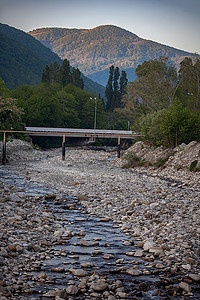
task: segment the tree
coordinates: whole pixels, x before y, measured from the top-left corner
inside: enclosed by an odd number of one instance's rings
[[[10,95],[10,92],[8,88],[7,89],[6,85],[2,79],[1,77],[0,79],[0,96],[4,98],[7,97],[11,96]]]
[[[179,76],[180,78],[180,86],[178,90],[178,94],[179,98],[181,98],[183,104],[193,111],[198,111],[200,108],[200,58],[196,59],[196,62],[193,63],[192,59],[188,57],[186,57],[180,64]]]
[[[106,107],[106,111],[109,112],[111,109],[111,104],[113,96],[113,79],[114,71],[114,67],[113,64],[110,68],[108,82],[106,86],[105,95],[107,99]]]
[[[73,95],[68,93],[67,92],[65,89],[61,89],[63,90],[59,90],[56,94],[55,97],[58,101],[59,113],[59,126],[64,128],[69,127],[76,128],[80,126],[80,120],[78,116],[78,112],[77,112],[76,108],[78,104],[77,101]]]
[[[78,68],[74,68],[73,66],[72,73],[72,84],[73,84],[77,87],[83,89],[84,87],[84,83],[82,78],[81,77],[81,73],[79,69]]]
[[[171,104],[173,103],[178,83],[177,74],[175,67],[170,64],[165,57],[160,57],[159,61],[155,59],[154,60],[146,61],[141,65],[136,68],[136,72],[137,78],[134,82],[129,84],[128,89],[129,96],[133,102],[138,103],[143,107],[144,112],[148,113],[149,112],[157,111],[163,108],[167,108]]]
[[[57,62],[55,62],[49,66],[47,64],[46,66],[42,73],[42,78],[41,83],[46,83],[48,84],[57,83],[61,84],[62,87],[65,87],[67,85],[72,83],[74,85],[82,89],[84,88],[84,82],[82,78],[81,77],[81,73],[79,69],[77,68],[73,68],[71,72],[70,64],[66,58],[63,62],[62,66],[59,66]]]
[[[120,75],[119,69],[117,66],[114,71],[113,86],[113,102],[111,106],[112,106],[112,109],[113,111],[115,107],[119,107],[119,86],[118,82]]]
[[[17,100],[12,98],[4,98],[0,96],[0,129],[3,130],[18,130],[23,129],[23,125],[22,120],[21,118],[24,112],[23,111],[21,108],[17,107]]]
[[[171,147],[175,147],[179,145],[179,144],[183,142],[185,143],[189,143],[190,141],[198,139],[198,133],[200,129],[197,117],[196,115],[188,110],[188,108],[184,107],[183,104],[177,101],[172,105],[170,105],[169,109],[164,113],[162,121],[160,125],[160,129],[164,139],[167,145]]]
[[[69,61],[66,59],[65,58],[61,67],[60,66],[59,75],[59,83],[64,87],[72,82],[70,66]]]
[[[122,106],[122,101],[121,103],[122,97],[126,94],[127,90],[126,92],[128,82],[127,75],[127,73],[126,72],[122,70],[120,80],[119,96],[120,101],[119,102],[119,106],[117,107],[121,108]]]
[[[107,99],[106,110],[108,112],[113,112],[115,108],[119,108],[122,106],[121,99],[122,101],[122,97],[126,92],[126,88],[128,80],[127,79],[127,75],[125,71],[122,71],[121,76],[121,78],[120,76],[120,72],[118,67],[114,68],[114,66],[111,66],[107,85],[106,88],[105,95]],[[120,78],[120,82],[119,79],[119,77]]]

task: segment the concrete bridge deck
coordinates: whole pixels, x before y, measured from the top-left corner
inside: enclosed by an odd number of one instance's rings
[[[62,146],[62,158],[64,161],[65,157],[65,143],[66,137],[72,137],[95,138],[117,138],[118,142],[118,157],[120,157],[120,139],[134,139],[135,137],[142,136],[132,131],[120,130],[115,130],[93,129],[89,129],[67,128],[59,128],[37,127],[25,127],[26,130],[22,131],[8,130],[0,130],[3,134],[4,135],[3,140],[3,154],[2,163],[5,164],[6,162],[6,133],[22,133],[26,134],[30,136],[52,136],[63,137]]]

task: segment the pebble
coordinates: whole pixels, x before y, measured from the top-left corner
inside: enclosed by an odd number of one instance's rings
[[[180,269],[185,276],[196,283],[200,280],[200,270],[196,258],[199,254],[199,229],[198,225],[200,212],[199,189],[199,172],[191,173],[184,170],[175,173],[168,169],[164,170],[166,175],[162,179],[163,172],[151,169],[143,169],[125,170],[121,168],[121,160],[109,152],[78,149],[66,149],[66,161],[61,160],[61,149],[56,149],[43,152],[34,150],[30,155],[30,159],[23,159],[24,155],[23,151],[11,154],[9,169],[25,177],[35,183],[51,185],[67,195],[72,195],[77,198],[90,214],[98,216],[103,223],[113,219],[115,225],[127,234],[134,242],[138,250],[128,252],[137,259],[145,259],[148,265],[144,273],[149,274],[153,266],[158,271],[167,268],[173,272]],[[61,227],[59,220],[51,212],[42,210],[36,198],[22,199],[14,189],[10,191],[6,186],[2,185],[0,180],[1,190],[0,236],[2,242],[0,246],[0,260],[7,261],[3,268],[1,282],[6,282],[6,287],[2,286],[9,295],[13,284],[13,275],[17,276],[30,270],[40,270],[43,260],[52,255],[47,251],[55,244],[62,243],[74,235],[67,227]],[[109,293],[108,299],[119,297],[126,299],[128,295],[123,291],[112,290],[106,281],[94,276],[89,278],[89,273],[82,269],[70,268],[69,272],[80,280],[79,285],[71,284],[64,291],[70,295],[75,295],[82,289],[87,289],[91,278],[90,288],[100,280],[96,286],[106,286],[105,290],[92,290],[99,298],[99,292],[105,291]],[[192,289],[189,283],[182,281],[177,284],[182,291],[190,293]],[[141,270],[134,267],[123,271],[133,276],[142,274]],[[113,259],[114,255],[107,253],[102,253],[101,248],[94,251],[92,255],[102,254],[105,259]],[[55,297],[59,297],[58,291],[53,290],[46,293]],[[29,289],[21,282],[18,289],[22,292]],[[82,240],[82,246],[89,247],[94,244]],[[85,236],[85,232],[80,231],[75,234],[81,238]],[[47,280],[44,274],[39,276],[38,280]],[[161,263],[153,262],[158,255]],[[117,264],[123,264],[123,260],[118,260]],[[83,264],[82,268],[90,267]],[[55,272],[59,272],[59,266]],[[64,268],[61,272],[67,272]],[[173,182],[174,178],[178,182]],[[54,200],[59,202],[59,198]]]

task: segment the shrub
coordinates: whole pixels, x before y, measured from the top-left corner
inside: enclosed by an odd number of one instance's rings
[[[170,156],[173,156],[173,154],[172,154],[168,155],[168,156],[163,158],[159,158],[157,162],[155,164],[156,167],[158,168],[163,166],[168,160]]]
[[[142,159],[135,154],[135,153],[130,151],[130,152],[127,153],[124,157],[124,158],[126,161],[126,163],[122,166],[125,168],[129,168],[131,167],[138,166],[141,160]]]
[[[194,171],[199,171],[200,170],[198,167],[197,169],[198,160],[195,160],[191,162],[190,166],[190,170],[191,172]]]

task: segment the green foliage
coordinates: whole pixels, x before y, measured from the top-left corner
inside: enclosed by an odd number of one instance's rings
[[[56,54],[51,52],[48,48],[45,47],[35,39],[24,32],[8,26],[9,25],[0,24],[0,64],[1,66],[0,75],[3,79],[9,89],[14,89],[19,86],[23,84],[35,85],[39,83],[41,79],[41,75],[42,71],[46,64],[53,63],[53,61],[61,62],[61,60]]]
[[[200,170],[197,166],[198,164],[198,160],[195,160],[191,162],[190,166],[190,170],[191,172],[195,171],[199,171]]]
[[[170,147],[174,147],[183,142],[188,143],[193,140],[200,141],[200,120],[199,91],[198,86],[200,77],[199,58],[194,63],[188,58],[182,62],[178,77],[173,66],[169,64],[166,58],[161,57],[159,60],[154,60],[140,64],[136,70],[138,78],[132,83],[128,84],[128,94],[123,97],[124,108],[117,110],[118,114],[131,121],[131,128],[135,131],[144,135],[144,140],[153,142],[156,145],[164,145]],[[190,91],[189,96],[187,91]],[[191,99],[187,101],[184,99]]]
[[[126,162],[124,163],[123,168],[128,168],[132,167],[139,166],[141,162],[141,158],[136,155],[133,151],[129,151],[124,157],[124,159]]]
[[[0,48],[0,77],[2,77],[5,83],[10,90],[15,89],[22,85],[38,85],[41,81],[41,76],[42,72],[46,65],[53,65],[55,61],[59,66],[62,64],[62,60],[54,53],[49,49],[45,47],[50,45],[42,45],[39,41],[28,34],[22,31],[9,26],[4,24],[0,24],[0,41],[1,39]],[[81,77],[84,82],[85,89],[94,93],[104,95],[105,88],[85,76],[81,73]]]
[[[180,85],[177,92],[177,97],[181,98],[181,102],[191,110],[195,112],[197,112],[200,108],[200,59],[196,57],[194,61],[193,62],[191,58],[186,57],[180,64],[179,76],[180,78]]]
[[[120,75],[119,67],[114,68],[113,64],[110,68],[109,76],[108,81],[106,86],[105,95],[107,99],[106,107],[106,111],[109,112],[113,112],[115,108],[119,108],[122,106],[122,102],[121,102],[123,95],[127,94],[126,93],[126,89],[128,80],[127,79],[127,75],[125,71],[122,71],[121,76],[121,78]],[[120,82],[120,87],[119,85],[119,82]],[[120,79],[120,81],[119,81],[119,77]]]
[[[18,99],[18,105],[23,108],[25,113],[23,117],[23,121],[27,126],[62,127],[68,127],[93,128],[94,124],[94,102],[90,98],[92,95],[84,90],[80,89],[71,84],[63,88],[62,86],[56,83],[50,84],[45,84],[43,83],[36,87],[21,86],[16,90],[12,92],[12,95]],[[101,127],[101,123],[103,119],[104,111],[103,105],[100,99],[97,99],[97,128]]]
[[[55,83],[59,83],[63,87],[71,83],[77,87],[81,88],[82,90],[84,87],[84,83],[82,78],[81,77],[81,73],[79,69],[73,68],[72,67],[72,71],[71,71],[69,62],[66,58],[63,62],[62,66],[60,66],[55,62],[49,66],[47,64],[46,66],[42,73],[42,78],[41,82],[44,83],[50,84]]]
[[[168,109],[163,109],[157,112],[151,113],[144,115],[136,121],[135,127],[134,125],[133,129],[143,134],[144,134],[144,140],[148,141],[152,141],[155,145],[164,145],[170,147],[175,147],[183,142],[188,143],[194,140],[200,141],[200,122],[199,113],[198,115],[190,111],[186,108],[179,102],[176,101],[173,105],[170,105]]]
[[[146,61],[141,65],[136,68],[136,74],[138,77],[134,82],[129,84],[128,89],[129,96],[134,105],[134,106],[138,106],[142,109],[144,113],[153,112],[157,111],[163,108],[167,108],[171,104],[174,102],[174,97],[178,84],[177,78],[177,74],[175,68],[168,62],[166,58],[160,56],[159,60],[153,59],[155,60]]]
[[[169,156],[163,158],[159,158],[155,165],[158,169],[159,168],[163,166],[168,160],[171,155],[167,155]]]
[[[160,125],[160,129],[166,144],[167,145],[172,147],[176,147],[179,144],[183,142],[188,143],[193,140],[198,140],[199,138],[198,133],[200,129],[198,122],[197,116],[193,113],[191,112],[179,102],[175,102],[174,104],[170,106],[168,110],[164,113],[163,119]]]
[[[1,77],[0,80],[0,96],[4,98],[6,98],[10,96],[10,91],[9,90],[6,86],[6,85],[2,79]]]
[[[141,117],[137,119],[133,128],[136,132],[141,132],[139,133],[144,134],[144,140],[148,141],[152,141],[155,144],[159,146],[159,145],[163,144],[163,135],[160,128],[160,124],[161,124],[165,113],[168,110],[164,109],[157,112],[150,113],[146,115],[145,114]]]
[[[2,98],[0,95],[0,129],[3,130],[23,130],[23,124],[21,119],[23,114],[23,110],[20,108],[18,108],[16,104],[17,100],[12,98]]]

